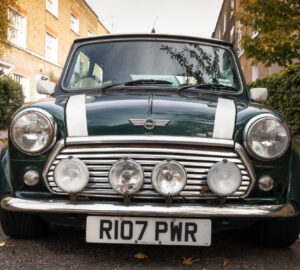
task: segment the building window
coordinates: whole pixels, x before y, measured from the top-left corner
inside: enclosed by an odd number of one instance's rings
[[[252,82],[256,81],[259,77],[259,69],[258,64],[254,64],[252,67]]]
[[[226,29],[226,12],[224,15],[223,31],[223,35],[225,33]]]
[[[239,57],[243,54],[242,45],[241,47],[242,33],[242,25],[240,21],[238,21],[237,37],[237,52]]]
[[[231,0],[231,9],[230,7],[231,11],[230,16],[231,18],[234,14],[234,12],[235,0]]]
[[[72,12],[71,15],[71,26],[70,26],[72,31],[74,31],[78,36],[79,32],[79,20]]]
[[[10,8],[9,7],[8,13],[8,17],[11,22],[11,27],[9,27],[8,32],[8,40],[13,43],[24,48],[26,48],[26,17],[14,9]]]
[[[56,63],[57,63],[57,38],[52,35],[48,33],[46,33],[46,59],[51,62]]]
[[[95,36],[89,29],[88,31],[88,35],[86,36],[91,37]]]
[[[29,102],[30,98],[30,91],[29,78],[21,75],[17,74],[14,73],[13,75],[13,79],[21,84],[22,86],[23,93],[25,98],[25,102]]]
[[[230,32],[230,43],[234,44],[234,26],[233,26]]]
[[[58,17],[58,0],[46,0],[46,10],[47,10],[52,14],[57,17]]]
[[[218,39],[221,40],[221,30],[219,29],[218,35]]]

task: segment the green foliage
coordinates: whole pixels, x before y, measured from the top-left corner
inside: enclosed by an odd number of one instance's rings
[[[5,128],[8,124],[12,115],[24,102],[24,97],[22,89],[22,86],[11,78],[9,77],[0,77],[0,129]]]
[[[286,118],[290,125],[291,129],[294,134],[300,134],[300,64],[290,66],[280,73],[269,76],[261,80],[258,80],[248,85],[249,89],[255,87],[264,87],[268,88],[269,94],[268,100],[266,104],[276,109]]]
[[[8,17],[8,10],[9,6],[13,6],[16,4],[17,0],[0,0],[0,45],[5,43],[7,40],[7,35],[9,26],[10,28],[11,23]],[[3,50],[1,47],[0,50],[0,56],[3,52]]]
[[[252,38],[252,33],[248,33],[243,35],[241,44],[244,49],[245,55],[248,58],[254,59],[254,62],[261,62],[270,67],[273,64],[278,64],[281,66],[287,66],[288,64],[292,64],[293,60],[299,61],[300,57],[300,0],[241,0],[241,5],[243,10],[236,15],[236,19],[240,20],[243,26],[250,27],[253,31],[258,33],[258,37]]]

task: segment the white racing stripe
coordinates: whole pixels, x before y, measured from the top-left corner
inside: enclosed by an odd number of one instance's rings
[[[88,136],[87,124],[86,113],[86,108],[85,99],[86,95],[74,95],[69,97],[69,99],[66,106],[66,117],[67,129],[68,137]]]
[[[235,126],[236,116],[236,108],[235,104],[232,100],[220,98],[219,97],[216,111],[213,135],[214,138],[227,139],[232,139]]]

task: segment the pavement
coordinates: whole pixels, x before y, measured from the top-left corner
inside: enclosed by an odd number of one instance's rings
[[[208,247],[157,246],[94,244],[85,243],[85,231],[81,228],[73,228],[57,226],[52,226],[49,233],[46,237],[34,240],[18,240],[10,238],[4,235],[0,228],[0,269],[3,270],[72,270],[93,270],[97,269],[122,270],[131,270],[135,269],[142,270],[154,269],[179,270],[183,269],[194,270],[216,270],[220,269],[225,270],[229,269],[236,270],[242,269],[257,270],[300,270],[300,242],[296,242],[294,245],[287,249],[277,249],[258,247],[247,242],[239,232],[224,232],[213,237],[214,246]],[[190,265],[183,265],[183,257],[188,258],[193,258],[194,263]],[[147,257],[141,260],[134,256],[140,252]]]

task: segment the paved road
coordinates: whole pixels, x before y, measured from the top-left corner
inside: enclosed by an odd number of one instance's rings
[[[0,248],[0,270],[46,270],[50,269],[61,270],[68,269],[77,270],[112,269],[126,269],[130,270],[137,269],[153,269],[157,270],[162,269],[207,269],[211,270],[218,269],[255,269],[282,270],[286,269],[293,270],[300,270],[300,241],[288,249],[275,249],[261,248],[250,244],[241,238],[237,233],[229,232],[220,234],[215,241],[214,246],[208,248],[200,247],[132,246],[127,245],[87,244],[84,239],[84,229],[52,226],[47,237],[35,240],[18,240],[12,239],[4,235],[0,228],[0,245],[3,240],[6,245]],[[201,260],[191,265],[182,265],[182,256],[188,257],[192,256]],[[142,252],[148,256],[148,259],[137,259],[133,257],[138,252]],[[228,265],[224,267],[224,257]]]

